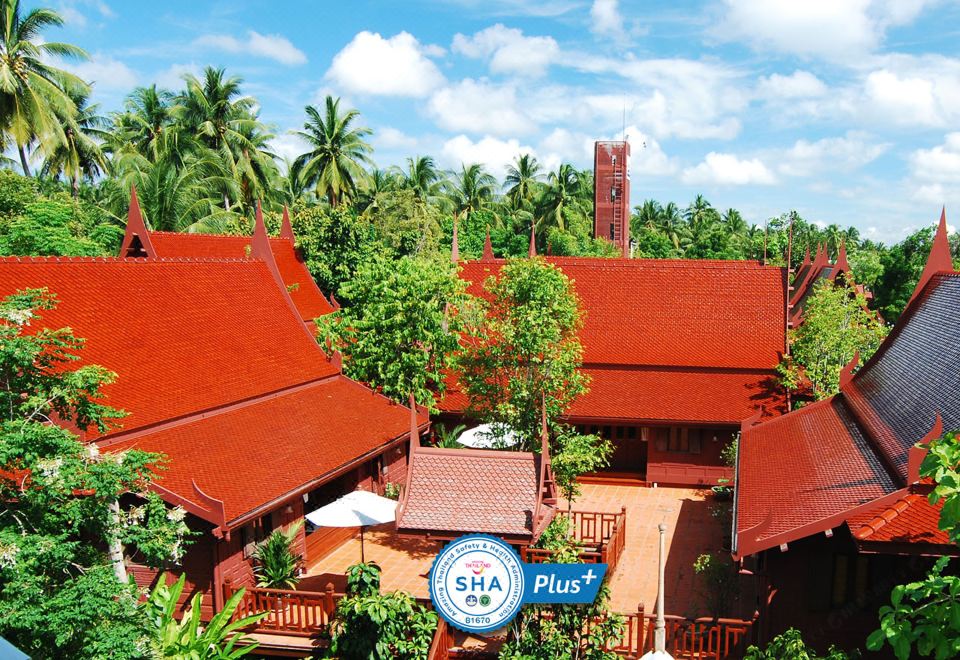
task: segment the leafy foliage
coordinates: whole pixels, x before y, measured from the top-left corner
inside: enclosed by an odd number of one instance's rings
[[[435,395],[444,389],[444,371],[450,364],[462,326],[461,313],[467,303],[465,285],[448,262],[412,257],[391,261],[381,255],[361,265],[355,277],[341,288],[352,305],[317,320],[320,341],[344,354],[346,374],[380,389],[385,395],[404,403],[412,392],[419,404],[435,408]]]
[[[880,628],[868,636],[867,647],[871,650],[879,650],[886,644],[890,645],[899,660],[913,657],[914,652],[926,657],[941,659],[956,657],[960,652],[960,580],[951,564],[951,557],[941,557],[923,579],[894,587],[891,593],[891,603],[880,608]],[[927,445],[928,452],[920,468],[920,477],[932,479],[936,485],[929,495],[930,504],[942,503],[939,525],[940,529],[947,531],[952,542],[960,541],[960,435],[955,430]]]
[[[470,399],[470,414],[483,421],[514,430],[521,436],[525,448],[535,450],[540,445],[541,414],[544,409],[550,428],[576,397],[587,390],[587,377],[578,369],[582,360],[582,348],[578,335],[581,322],[579,303],[567,277],[555,266],[537,258],[511,260],[501,269],[499,277],[491,277],[483,284],[489,298],[482,316],[468,324],[468,334],[458,366],[460,380]]]
[[[0,500],[7,503],[0,517],[0,634],[36,658],[113,657],[140,657],[144,627],[136,605],[136,587],[118,578],[119,567],[110,561],[103,548],[129,546],[139,554],[139,560],[154,567],[181,560],[188,531],[180,509],[169,510],[149,494],[123,516],[117,516],[119,494],[145,492],[161,457],[136,450],[104,455],[81,443],[67,428],[47,423],[52,416],[81,428],[107,429],[121,413],[103,404],[100,390],[114,375],[95,365],[75,367],[83,342],[67,328],[53,329],[42,326],[41,312],[55,307],[55,297],[43,290],[25,290],[6,298],[0,305],[0,433]]]
[[[437,614],[418,604],[409,594],[400,591],[387,594],[380,594],[380,570],[375,564],[357,564],[348,569],[347,595],[338,602],[336,617],[332,625],[331,654],[335,657],[373,659],[397,658],[401,660],[425,660],[437,625]]]
[[[842,651],[831,647],[825,656],[818,655],[815,651],[807,646],[802,639],[800,631],[792,628],[777,636],[762,650],[752,645],[748,648],[743,660],[848,660],[849,656]]]
[[[180,621],[176,619],[179,600],[185,584],[185,574],[172,585],[168,585],[165,576],[161,577],[142,606],[143,615],[151,632],[149,644],[154,655],[163,658],[189,658],[193,660],[234,660],[255,651],[259,644],[249,639],[240,631],[262,619],[267,613],[262,613],[231,621],[234,613],[244,594],[243,588],[234,594],[208,624],[202,624],[200,620],[203,594],[197,594],[193,596]]]
[[[739,581],[736,567],[725,553],[715,553],[713,554],[702,554],[698,556],[693,565],[694,573],[700,578],[703,601],[713,616],[720,617],[728,615],[735,600],[739,593]]]
[[[562,426],[557,438],[557,449],[552,455],[551,464],[556,484],[562,496],[567,500],[569,511],[572,507],[573,500],[581,494],[581,488],[578,479],[582,474],[597,471],[607,466],[613,449],[612,443],[598,435],[581,435],[569,426]]]
[[[609,611],[609,587],[605,578],[593,603],[585,605],[525,605],[512,626],[506,642],[499,657],[521,660],[564,658],[579,660],[614,660],[619,657],[614,651],[605,650],[620,640],[623,633],[624,618]],[[570,532],[569,522],[555,522],[564,519],[557,516],[548,527],[542,547],[554,550],[553,561],[557,563],[578,563],[580,545]]]
[[[258,586],[267,588],[294,589],[299,582],[298,572],[303,562],[303,557],[293,551],[293,546],[304,521],[299,520],[285,529],[274,530],[265,541],[258,545],[254,553],[255,564],[254,572],[258,580]]]
[[[816,284],[804,307],[804,323],[790,331],[791,354],[777,367],[784,384],[792,390],[804,390],[808,382],[814,399],[824,399],[839,391],[841,370],[859,352],[861,365],[873,354],[889,331],[883,322],[867,308],[864,296],[848,284],[834,282],[824,279]]]

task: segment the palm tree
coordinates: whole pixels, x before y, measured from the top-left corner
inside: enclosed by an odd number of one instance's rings
[[[517,158],[513,164],[508,167],[504,185],[508,187],[507,196],[513,208],[518,209],[525,208],[531,204],[540,185],[541,173],[542,168],[536,158],[530,154],[523,154]]]
[[[380,195],[397,190],[401,185],[400,181],[401,175],[397,173],[395,169],[386,169],[372,168],[363,179],[358,191],[355,205],[357,212],[362,213],[368,208],[377,204]]]
[[[538,218],[542,221],[546,221],[562,230],[565,228],[565,214],[572,212],[577,213],[582,212],[581,177],[579,172],[571,165],[567,163],[562,163],[556,172],[550,173],[541,197],[538,210]]]
[[[45,160],[42,171],[43,176],[58,176],[62,173],[66,178],[70,180],[74,198],[78,197],[80,179],[84,176],[92,178],[104,171],[107,165],[100,143],[108,136],[105,128],[109,122],[104,116],[98,114],[99,104],[89,105],[87,94],[74,94],[72,100],[76,109],[76,115],[62,117],[65,139],[54,147]]]
[[[443,178],[443,174],[436,164],[433,158],[429,156],[418,156],[413,158],[407,157],[407,171],[398,171],[399,187],[413,191],[418,200],[426,202],[436,198]]]
[[[468,216],[472,213],[478,211],[492,201],[497,185],[497,181],[492,175],[485,171],[481,164],[476,163],[468,165],[461,164],[461,171],[455,174],[448,186],[448,195],[451,201],[455,216],[459,218]]]
[[[697,195],[695,199],[687,208],[684,212],[684,216],[688,223],[695,231],[712,222],[717,219],[717,213],[710,203],[705,199],[703,195]]]
[[[181,106],[180,121],[184,129],[197,136],[202,143],[218,154],[232,177],[241,187],[255,196],[267,184],[265,158],[273,154],[261,154],[265,143],[271,136],[263,136],[264,129],[255,112],[256,102],[252,97],[241,95],[242,78],[235,76],[227,77],[223,68],[206,67],[202,81],[191,74],[185,75],[186,89],[179,99]],[[230,196],[226,190],[222,190],[224,208],[229,212],[231,205]]]
[[[318,196],[325,196],[334,207],[344,198],[350,199],[356,196],[358,182],[364,175],[363,165],[373,164],[369,156],[372,151],[371,146],[363,139],[372,133],[367,127],[352,127],[360,113],[353,108],[342,112],[339,107],[340,100],[328,95],[325,100],[325,112],[323,117],[314,106],[309,105],[305,108],[308,118],[303,130],[295,133],[311,144],[311,150],[299,156],[294,162],[294,171],[303,178],[304,184],[316,187]]]
[[[115,144],[110,145],[111,151],[118,152],[126,148],[132,148],[155,163],[164,133],[174,129],[175,115],[177,111],[174,94],[168,90],[158,89],[156,85],[151,86],[136,88],[126,99],[124,112],[114,115],[114,129],[112,133],[116,137]]]
[[[22,16],[19,0],[0,0],[0,130],[9,134],[18,151],[24,175],[30,176],[26,148],[35,140],[39,141],[42,151],[48,153],[66,138],[59,118],[69,116],[76,111],[69,93],[89,92],[89,86],[76,76],[46,63],[48,57],[88,58],[87,53],[76,46],[59,42],[45,42],[41,35],[45,28],[63,26],[63,18],[54,10],[37,8]]]

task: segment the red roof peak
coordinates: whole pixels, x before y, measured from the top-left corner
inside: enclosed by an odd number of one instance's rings
[[[454,217],[453,226],[453,230],[451,252],[451,259],[452,263],[457,263],[459,260],[458,227],[457,217]]]
[[[287,207],[284,204],[283,210],[281,228],[279,235],[280,238],[288,239],[292,242],[295,242],[295,236],[290,219]]]
[[[801,267],[808,266],[811,264],[810,248],[808,244],[806,247],[805,254]]]
[[[830,275],[830,279],[835,280],[841,273],[846,274],[850,273],[851,269],[847,256],[847,252],[844,241],[841,241],[839,249],[838,256]]]
[[[150,240],[150,233],[143,218],[136,191],[136,187],[134,184],[131,188],[131,195],[126,229],[120,252],[121,255],[133,257],[155,257],[156,253]]]
[[[945,207],[943,207],[939,223],[933,239],[930,253],[924,269],[908,304],[914,300],[925,287],[935,273],[943,271],[953,272],[953,266],[949,242],[945,212]]]
[[[530,242],[529,247],[528,256],[533,257],[537,255],[536,248],[535,224],[532,220],[531,224],[530,237]]]
[[[491,242],[490,235],[489,226],[486,231],[486,235],[483,250],[482,261],[489,261],[494,259],[494,255]]]

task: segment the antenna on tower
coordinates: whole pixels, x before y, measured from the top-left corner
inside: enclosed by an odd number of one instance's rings
[[[622,141],[626,142],[627,138],[625,130],[625,124],[626,102],[625,94],[623,95],[622,110]]]

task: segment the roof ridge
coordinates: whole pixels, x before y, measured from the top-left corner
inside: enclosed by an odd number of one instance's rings
[[[0,256],[0,263],[112,263],[153,263],[157,262],[172,263],[261,263],[263,260],[246,257],[130,257],[108,256],[27,256]]]
[[[784,266],[764,265],[751,261],[703,260],[691,259],[690,260],[603,258],[575,257],[545,257],[546,262],[550,264],[586,266],[611,269],[616,267],[625,266],[637,268],[677,269],[698,270],[718,270],[771,272],[783,270]],[[461,264],[502,265],[509,260],[504,258],[474,259],[461,260]]]
[[[244,239],[251,240],[253,235],[245,234],[229,234],[215,233],[193,232],[161,231],[154,231],[150,230],[148,234],[153,235],[188,237],[230,238],[231,239]],[[269,240],[293,242],[289,237],[281,236],[268,236]]]
[[[895,502],[889,505],[872,518],[861,525],[860,529],[854,532],[855,539],[863,540],[876,533],[883,527],[891,523],[908,509],[919,499],[926,499],[915,493],[909,492],[901,497]]]

